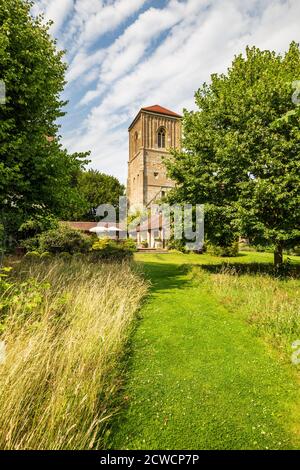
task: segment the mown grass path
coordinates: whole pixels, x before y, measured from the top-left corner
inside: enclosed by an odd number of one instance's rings
[[[178,263],[179,258],[173,255],[145,255],[137,257],[143,263],[146,274],[152,282],[152,292],[141,313],[142,317],[133,339],[133,346],[127,385],[124,394],[125,409],[113,427],[111,448],[118,449],[265,449],[295,448],[297,443],[292,433],[291,410],[292,403],[296,401],[297,387],[293,373],[272,357],[262,340],[257,337],[252,328],[239,318],[229,313],[217,300],[207,286],[203,287],[192,279],[187,265]]]

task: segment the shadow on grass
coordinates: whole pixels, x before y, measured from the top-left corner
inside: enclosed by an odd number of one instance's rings
[[[151,284],[150,292],[153,293],[157,291],[168,291],[172,289],[184,289],[188,285],[190,281],[186,277],[189,272],[190,272],[193,265],[187,264],[177,264],[153,262],[141,262],[142,271],[147,279],[150,280]]]
[[[252,275],[263,274],[271,276],[277,278],[300,278],[300,265],[296,264],[291,264],[285,263],[280,268],[276,268],[270,263],[239,263],[235,261],[230,262],[226,262],[219,264],[205,264],[197,265],[206,271],[212,274],[218,274],[223,273],[239,275],[245,275],[247,274]]]

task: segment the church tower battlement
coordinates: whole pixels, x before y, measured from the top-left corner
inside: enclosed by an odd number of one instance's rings
[[[169,148],[175,148],[179,149],[181,145],[182,129],[181,123],[182,117],[176,113],[158,105],[155,105],[150,107],[142,108],[132,123],[129,128],[129,155],[128,170],[127,193],[130,211],[134,211],[149,206],[162,198],[175,184],[167,175],[165,166],[163,162],[163,157],[168,155]]]

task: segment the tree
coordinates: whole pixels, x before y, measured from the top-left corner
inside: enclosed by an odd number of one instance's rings
[[[87,154],[78,154],[70,155],[62,148],[58,134],[59,128],[56,120],[63,116],[62,108],[65,104],[60,97],[65,84],[66,65],[63,61],[63,52],[57,50],[55,41],[49,35],[49,24],[45,26],[41,17],[34,19],[30,13],[32,3],[26,0],[0,0],[0,78],[6,85],[6,103],[0,106],[0,211],[2,222],[10,232],[17,233],[17,227],[32,214],[45,211],[60,216],[68,205],[76,205],[79,197],[76,188],[72,187],[73,174],[85,166]]]
[[[96,170],[90,169],[91,170],[78,172],[77,181],[77,188],[82,200],[82,205],[75,210],[70,218],[90,220],[95,220],[97,207],[102,204],[110,204],[117,208],[119,204],[119,197],[124,195],[125,187],[114,177],[100,172]]]
[[[293,42],[284,56],[268,51],[261,51],[255,47],[247,48],[245,58],[241,55],[237,56],[226,74],[212,76],[210,85],[204,84],[196,93],[195,97],[199,111],[189,112],[185,110],[183,124],[184,130],[183,151],[174,151],[166,163],[171,177],[177,181],[178,185],[173,196],[180,201],[207,204],[210,209],[208,217],[212,207],[219,215],[219,225],[224,219],[224,232],[230,231],[236,236],[236,232],[249,237],[253,242],[272,243],[275,248],[274,259],[276,266],[283,262],[282,249],[298,244],[300,237],[299,223],[300,217],[300,107],[293,103],[294,81],[300,78],[300,57],[299,46]],[[214,224],[210,224],[212,231],[207,235],[212,236]]]

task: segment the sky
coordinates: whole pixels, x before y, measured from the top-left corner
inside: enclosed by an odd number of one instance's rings
[[[118,177],[122,183],[126,183],[128,154],[128,127],[141,107],[158,104],[181,114],[183,109],[195,109],[194,93],[205,82],[210,82],[210,74],[226,72],[236,54],[243,53],[247,45],[284,52],[292,40],[300,41],[300,0],[47,0],[36,0],[33,10],[34,15],[44,13],[45,21],[52,20],[51,35],[57,39],[58,47],[67,51],[65,58],[68,64],[67,84],[62,98],[69,102],[65,110],[67,114],[61,121],[62,142],[70,152],[91,151],[91,167]]]

